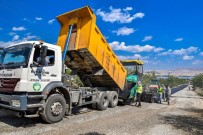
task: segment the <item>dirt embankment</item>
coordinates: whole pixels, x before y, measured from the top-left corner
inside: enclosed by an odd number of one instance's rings
[[[196,89],[195,87],[195,91],[198,95],[203,96],[203,88],[201,88],[197,87]]]

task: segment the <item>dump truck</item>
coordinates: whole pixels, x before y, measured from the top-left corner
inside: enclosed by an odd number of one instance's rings
[[[56,17],[61,26],[58,38],[57,45],[50,44],[42,41],[29,41],[16,44],[5,47],[1,53],[0,68],[0,107],[1,109],[14,111],[18,116],[38,114],[48,123],[54,123],[62,120],[65,115],[71,115],[73,108],[91,104],[93,108],[100,110],[105,110],[109,107],[116,107],[118,103],[118,100],[125,101],[128,97],[131,89],[128,84],[132,82],[135,83],[140,78],[137,73],[127,77],[127,71],[123,64],[117,57],[103,36],[96,24],[96,17],[89,6],[74,10]],[[75,75],[79,76],[84,85],[81,87],[73,87],[71,81]],[[141,62],[140,60],[124,62],[129,64],[132,63],[136,66]],[[71,74],[66,74],[67,67],[72,70]]]

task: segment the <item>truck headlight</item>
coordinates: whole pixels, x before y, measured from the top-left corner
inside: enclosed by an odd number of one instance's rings
[[[15,107],[20,107],[20,100],[11,100],[11,105]]]

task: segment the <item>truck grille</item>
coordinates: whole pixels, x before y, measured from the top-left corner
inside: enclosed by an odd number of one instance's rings
[[[13,79],[7,78],[1,78],[0,81],[0,92],[13,92],[17,83],[21,80],[17,78],[11,78]]]

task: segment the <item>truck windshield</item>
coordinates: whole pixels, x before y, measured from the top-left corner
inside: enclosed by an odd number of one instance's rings
[[[143,73],[143,69],[142,65],[135,65],[133,66],[125,66],[128,71],[128,75],[135,75],[133,74],[137,75],[141,75]]]
[[[20,44],[22,45],[12,46],[14,47],[5,48],[5,49],[0,51],[0,64],[2,68],[2,66],[5,67],[14,67],[12,68],[23,66],[23,67],[27,66],[29,58],[30,53],[32,46],[31,44]]]

